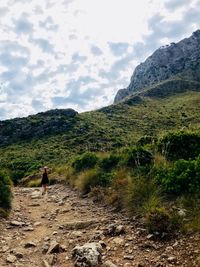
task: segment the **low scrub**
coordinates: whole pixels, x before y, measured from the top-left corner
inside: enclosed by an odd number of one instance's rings
[[[0,174],[0,205],[1,215],[6,215],[11,208],[12,193],[11,192],[11,181],[6,173],[5,173],[1,171]]]
[[[157,234],[168,233],[173,234],[176,230],[176,232],[181,229],[183,220],[176,212],[172,211],[171,212],[167,210],[163,207],[158,207],[160,208],[154,208],[150,210],[146,214],[145,218],[147,227],[150,233],[159,233]]]
[[[153,158],[152,154],[148,151],[144,149],[141,147],[137,148],[129,148],[124,150],[122,155],[123,157],[122,161],[122,165],[126,165],[124,166],[135,168],[133,167],[148,165],[146,164],[151,164],[153,160]]]
[[[127,206],[129,210],[131,213],[144,214],[148,212],[150,210],[160,207],[162,202],[161,197],[161,191],[160,189],[153,180],[144,178],[142,177],[132,177],[132,179],[129,183],[126,196],[126,200]]]
[[[196,158],[200,153],[200,135],[199,133],[179,131],[180,132],[173,132],[169,133],[162,138],[157,142],[157,145],[158,151],[165,155],[167,159],[171,160],[186,159],[184,160],[192,159]]]
[[[81,172],[81,171],[89,169],[93,167],[97,164],[98,160],[98,156],[97,158],[96,154],[89,152],[87,152],[85,153],[80,156],[76,157],[74,161],[72,162],[72,166],[76,172]]]
[[[157,168],[155,177],[158,182],[162,187],[166,193],[178,195],[186,194],[191,193],[199,194],[200,192],[200,156],[195,160],[179,160],[174,163],[171,167],[163,167]]]
[[[90,192],[92,188],[99,186],[104,187],[106,187],[110,185],[112,180],[112,175],[109,173],[105,173],[100,170],[96,168],[92,168],[94,169],[87,170],[83,172],[80,173],[75,181],[75,184],[78,188],[83,194],[86,194]]]

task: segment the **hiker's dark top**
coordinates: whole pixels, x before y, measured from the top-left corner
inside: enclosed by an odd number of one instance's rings
[[[44,172],[42,178],[41,184],[48,184],[49,182],[48,176],[46,172]]]

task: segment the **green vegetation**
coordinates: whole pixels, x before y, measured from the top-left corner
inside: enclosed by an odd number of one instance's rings
[[[136,97],[130,98],[123,103],[103,108],[99,110],[80,114],[73,113],[69,116],[66,112],[53,111],[21,119],[0,122],[0,169],[6,169],[15,185],[19,182],[21,178],[37,172],[41,166],[47,165],[52,168],[52,178],[58,174],[63,178],[63,174],[68,183],[78,188],[82,194],[88,194],[94,197],[96,201],[103,201],[107,204],[115,206],[118,210],[125,209],[131,214],[137,214],[145,218],[147,226],[150,231],[158,231],[172,231],[179,226],[189,229],[199,230],[200,215],[197,206],[200,196],[200,125],[199,121],[200,113],[200,92],[195,89],[194,91],[180,90],[176,93],[176,85],[163,96],[162,92],[157,88],[150,89]],[[186,219],[183,227],[177,211],[180,208],[186,209]],[[29,186],[39,186],[40,180],[29,181]],[[177,207],[177,210],[172,209],[174,203]],[[167,221],[167,227],[163,223]],[[161,84],[165,87],[170,85]]]
[[[137,214],[144,217],[148,228],[150,232],[165,232],[172,233],[179,228],[186,229],[191,229],[199,231],[199,224],[200,214],[196,204],[200,202],[200,155],[196,158],[192,160],[177,159],[172,161],[168,161],[165,156],[156,152],[162,141],[173,135],[170,133],[159,139],[156,143],[143,147],[138,147],[122,148],[114,151],[109,154],[98,154],[94,158],[94,154],[90,154],[86,153],[74,159],[71,164],[72,167],[71,172],[73,175],[66,178],[70,184],[78,188],[84,194],[88,193],[97,201],[103,201],[110,205],[114,205],[118,210],[124,208],[128,210],[131,214]],[[174,139],[182,137],[182,143],[186,154],[191,151],[191,147],[186,145],[189,137],[198,138],[198,133],[184,132],[173,132]],[[87,161],[81,161],[81,170],[75,168],[77,162],[81,159],[96,158],[90,168]],[[183,219],[178,212],[179,209],[186,209],[187,223],[183,224]],[[177,207],[176,211],[173,207],[174,202]],[[189,205],[188,200],[193,198]],[[196,143],[196,148],[198,151],[199,147]]]
[[[0,216],[7,216],[11,207],[11,196],[12,198],[11,189],[11,181],[6,173],[1,171],[0,174]]]

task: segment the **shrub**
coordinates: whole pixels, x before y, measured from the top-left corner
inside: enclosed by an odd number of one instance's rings
[[[91,169],[80,173],[78,176],[77,181],[76,179],[75,184],[83,194],[86,194],[90,192],[93,187],[102,186],[100,187],[105,187],[111,184],[112,179],[112,175],[108,173],[104,173],[97,169]]]
[[[170,212],[165,209],[167,208],[161,207],[157,208],[155,208],[151,210],[146,214],[145,218],[147,227],[150,233],[154,233],[157,232],[160,234],[164,233],[168,233],[172,234],[176,231],[180,230],[182,226],[183,220],[176,212],[172,211]]]
[[[199,155],[200,153],[200,135],[192,132],[187,132],[179,131],[181,132],[177,132],[169,133],[159,140],[157,144],[158,151],[165,155],[168,159],[172,160],[183,159],[187,160],[189,159],[193,159]]]
[[[104,158],[100,161],[99,165],[102,169],[106,171],[110,171],[112,168],[116,167],[120,160],[120,156],[118,155],[112,154],[108,156],[109,157]]]
[[[170,221],[170,217],[169,213],[164,209],[166,208],[155,208],[151,210],[146,214],[146,224],[148,229],[150,233],[158,232],[161,233],[165,232],[169,232]]]
[[[147,151],[142,148],[128,148],[130,149],[126,149],[123,153],[124,161],[123,159],[123,164],[124,164],[129,167],[141,166],[152,163],[153,157],[151,153]]]
[[[12,197],[11,190],[11,182],[9,178],[5,173],[1,171],[0,174],[0,208],[6,211],[7,209],[8,211],[11,207],[11,195]]]
[[[137,142],[137,145],[140,146],[144,146],[145,145],[154,143],[154,142],[156,139],[152,136],[145,136],[141,137]]]
[[[200,178],[199,174],[200,162],[200,156],[196,161],[179,160],[175,162],[172,166],[173,167],[161,167],[156,170],[157,174],[156,173],[156,178],[159,183],[163,188],[165,192],[174,194],[179,195],[189,193],[199,193],[200,191]]]
[[[29,181],[27,186],[30,187],[40,187],[41,185],[41,179],[35,179],[37,180],[33,180]]]
[[[122,169],[118,169],[113,173],[113,177],[111,186],[112,187],[107,190],[105,200],[106,198],[106,203],[111,204],[109,205],[114,205],[117,210],[121,210],[125,205],[125,201],[127,190],[128,182],[130,177],[129,174],[128,170],[124,168],[120,168]]]
[[[89,152],[87,152],[83,154],[82,155],[77,157],[72,163],[72,167],[74,168],[76,172],[78,172],[94,167],[98,161],[98,157],[93,153]]]
[[[147,212],[153,208],[158,208],[161,204],[161,191],[159,187],[157,186],[153,180],[149,180],[142,177],[134,177],[130,182],[128,186],[126,197],[126,202],[127,206],[131,213],[145,214]]]

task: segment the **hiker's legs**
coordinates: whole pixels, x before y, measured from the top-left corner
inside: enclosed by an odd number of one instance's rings
[[[44,194],[47,193],[47,184],[44,184]]]

